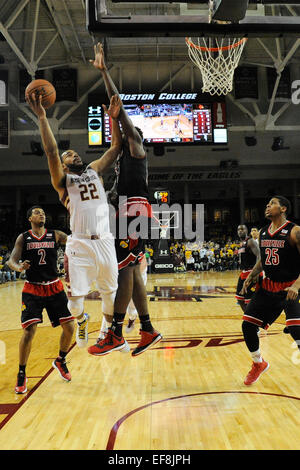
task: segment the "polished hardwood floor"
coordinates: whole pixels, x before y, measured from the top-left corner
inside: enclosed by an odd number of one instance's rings
[[[260,334],[263,357],[270,362],[270,368],[254,385],[247,387],[242,383],[252,364],[241,333],[242,311],[236,303],[234,295],[238,272],[210,273],[193,273],[149,275],[147,285],[149,308],[153,324],[163,335],[164,340],[138,357],[118,352],[102,357],[94,357],[76,346],[75,337],[68,357],[68,366],[73,378],[70,383],[63,382],[51,365],[53,358],[57,357],[60,327],[53,330],[45,313],[44,322],[38,326],[27,368],[28,392],[24,395],[15,395],[14,390],[18,368],[18,343],[22,334],[20,323],[22,281],[0,285],[1,312],[0,324],[0,449],[17,450],[92,450],[228,450],[300,449],[300,354],[291,337],[283,333],[285,318],[281,315],[268,331]],[[86,303],[86,311],[90,314],[89,333],[89,344],[94,344],[99,329],[101,316],[101,301],[89,299]],[[139,329],[137,324],[135,330],[126,336],[132,349],[139,341]]]

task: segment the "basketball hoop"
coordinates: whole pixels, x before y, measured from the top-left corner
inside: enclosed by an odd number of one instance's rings
[[[235,68],[238,66],[239,61],[248,38],[197,38],[197,43],[193,42],[191,38],[185,37],[188,48],[189,56],[192,61],[200,70],[202,76],[203,84],[202,91],[207,92],[213,95],[217,94],[218,96],[227,94],[233,89],[233,80]]]

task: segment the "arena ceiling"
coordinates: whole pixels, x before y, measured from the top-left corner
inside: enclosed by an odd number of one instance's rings
[[[93,53],[92,46],[94,39],[87,29],[86,9],[85,0],[0,0],[0,31],[3,36],[0,46],[0,53],[8,64],[17,60],[31,72],[41,68],[58,66],[68,64],[87,64]],[[106,37],[105,41],[108,59],[114,63],[124,62],[187,61],[187,48],[183,37],[136,37],[133,30],[131,38],[123,38],[113,37]],[[117,3],[111,0],[101,0],[103,14],[108,17],[126,18],[126,15],[142,15],[150,20],[158,15],[165,15],[167,19],[175,15],[183,18],[187,16],[208,15],[208,6],[203,3],[162,2],[140,3],[135,2]],[[298,47],[294,50],[293,45],[298,43],[294,37],[266,38],[262,40],[251,38],[248,42],[242,61],[272,66],[277,61],[284,58],[293,47],[293,56],[288,58],[299,63],[300,55]],[[247,15],[255,22],[255,16],[277,17],[288,16],[292,20],[300,16],[300,7],[292,2],[283,6],[267,5],[249,5]]]
[[[190,64],[184,37],[135,37],[134,31],[129,38],[111,36],[102,38],[100,32],[94,36],[87,29],[86,7],[85,0],[0,0],[0,67],[14,67],[25,68],[33,78],[37,70],[48,70],[53,68],[69,66],[90,67],[89,61],[93,56],[93,44],[100,39],[104,44],[108,63],[114,65],[131,64],[136,63],[143,67],[144,72],[153,67],[171,70],[173,75],[178,74],[183,67]],[[286,64],[292,64],[297,68],[300,63],[300,39],[294,36],[249,38],[240,63],[275,68],[279,75]],[[208,15],[208,6],[202,2],[198,3],[166,2],[142,2],[120,3],[110,0],[99,0],[99,8],[104,16],[125,17],[129,14],[153,17],[157,15],[176,16],[195,15]],[[247,15],[252,18],[256,16],[277,17],[285,16],[295,20],[300,16],[300,6],[293,2],[283,5],[249,5]],[[257,108],[255,114],[255,125],[259,128],[261,120],[266,130],[268,126]],[[12,106],[19,106],[15,98],[11,97]],[[269,118],[272,117],[273,102],[268,111]],[[280,111],[284,112],[287,105]],[[167,79],[164,87],[168,85]]]

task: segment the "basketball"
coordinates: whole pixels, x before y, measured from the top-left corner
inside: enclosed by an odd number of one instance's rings
[[[26,98],[33,93],[35,92],[36,96],[42,95],[42,106],[46,109],[50,108],[55,102],[56,98],[56,91],[54,87],[49,81],[41,79],[36,79],[38,80],[33,80],[26,88],[25,92],[25,96]]]

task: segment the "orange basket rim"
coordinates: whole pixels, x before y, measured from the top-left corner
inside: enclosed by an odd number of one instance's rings
[[[235,43],[231,45],[220,47],[216,47],[210,48],[202,46],[199,46],[195,44],[194,43],[190,38],[186,37],[185,40],[188,45],[198,50],[204,51],[217,52],[221,50],[223,51],[232,49],[237,47],[243,43],[247,41],[247,38],[243,38]]]

